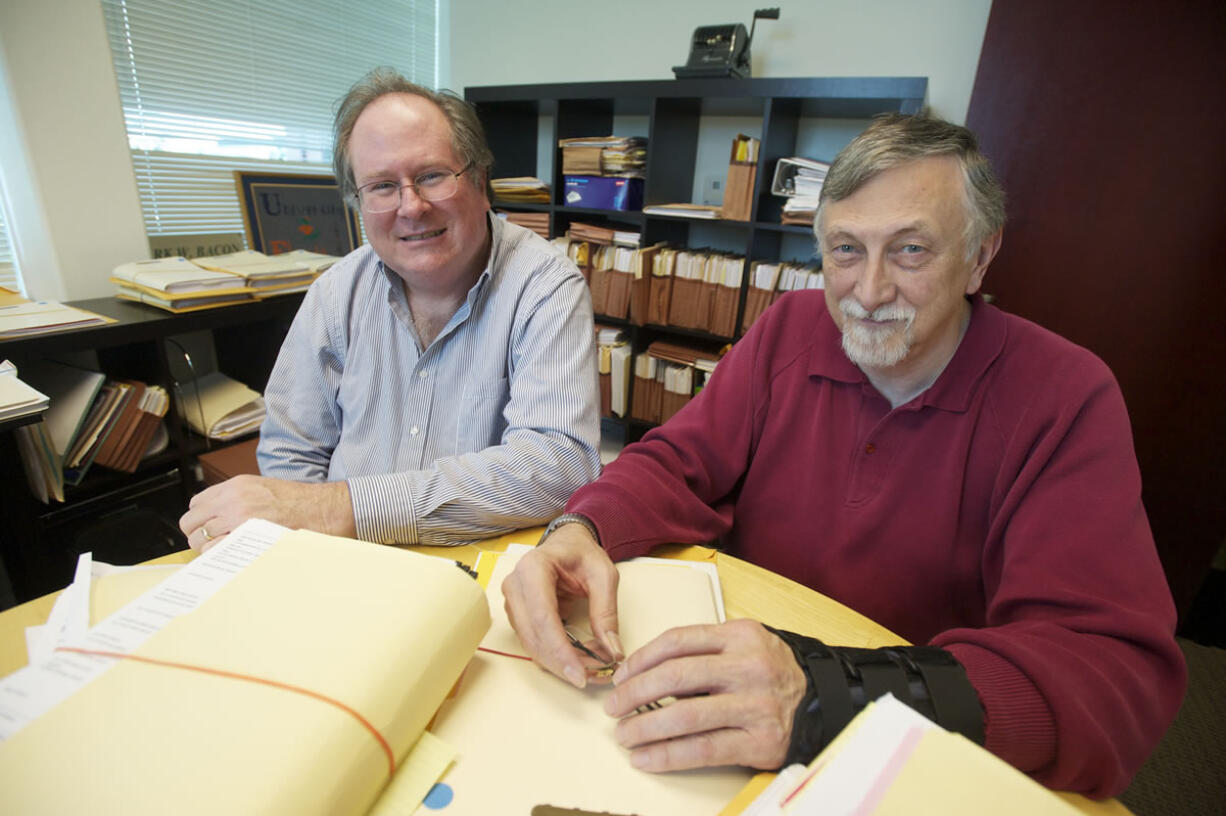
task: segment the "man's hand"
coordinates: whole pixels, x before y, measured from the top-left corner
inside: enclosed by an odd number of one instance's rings
[[[615,732],[619,743],[630,749],[632,766],[654,772],[723,765],[739,765],[772,770],[781,766],[787,754],[795,712],[806,690],[806,679],[789,646],[754,620],[738,620],[718,625],[680,627],[669,630],[632,654],[613,676],[616,687],[605,700],[605,712],[620,719]],[[661,707],[635,715],[635,709],[668,698],[677,698]]]
[[[251,475],[240,475],[205,490],[191,498],[188,511],[180,518],[180,527],[192,548],[203,552],[243,522],[251,518],[260,518],[289,527],[351,537],[357,534],[347,482],[303,483]]]
[[[614,660],[621,660],[624,654],[618,634],[617,613],[617,595],[618,573],[611,560],[582,524],[565,524],[552,533],[540,546],[523,556],[513,572],[504,580],[502,587],[508,619],[531,656],[546,669],[582,689],[587,683],[587,673],[578,651],[571,644],[563,631],[562,617],[577,598],[588,598],[591,631]]]

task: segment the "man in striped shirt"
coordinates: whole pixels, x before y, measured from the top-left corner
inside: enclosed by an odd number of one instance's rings
[[[598,475],[599,404],[590,297],[583,279],[572,263],[537,235],[492,216],[487,181],[493,158],[475,113],[462,99],[416,86],[388,69],[378,69],[356,84],[340,105],[335,124],[335,172],[347,201],[360,209],[369,242],[335,265],[311,287],[289,331],[265,391],[268,410],[258,449],[261,476],[238,476],[197,495],[179,523],[192,547],[203,550],[247,518],[260,517],[288,526],[388,543],[448,544],[465,542],[540,523],[560,512],[569,494]]]

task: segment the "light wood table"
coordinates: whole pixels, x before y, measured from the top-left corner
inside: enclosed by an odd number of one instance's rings
[[[872,648],[908,643],[889,630],[843,605],[793,581],[734,557],[705,547],[666,546],[652,552],[655,556],[714,562],[719,574],[728,618],[752,618],[772,626],[819,638],[837,645]],[[0,613],[0,677],[26,665],[24,627],[45,623],[58,593],[52,593]],[[536,544],[542,529],[521,531],[472,545],[453,547],[414,546],[406,548],[417,552],[461,561],[471,568],[482,551],[503,552],[509,543]],[[1068,803],[1089,816],[1130,816],[1131,812],[1116,800],[1094,801],[1074,793],[1057,793]],[[187,563],[196,555],[191,550],[154,559],[151,564]],[[766,779],[760,777],[757,781],[761,787]]]

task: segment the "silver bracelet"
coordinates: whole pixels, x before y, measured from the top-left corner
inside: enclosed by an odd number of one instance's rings
[[[553,533],[561,526],[572,523],[576,523],[586,528],[599,545],[600,540],[598,530],[590,519],[580,514],[574,513],[565,513],[552,520],[547,527],[538,541],[536,546],[540,546]]]

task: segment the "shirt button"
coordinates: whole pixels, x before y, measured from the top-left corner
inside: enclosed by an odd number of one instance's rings
[[[870,443],[866,444],[865,449],[865,454],[872,454],[875,452],[876,448],[874,444],[870,442]]]
[[[420,370],[417,375],[419,379],[424,379],[428,376],[428,372],[424,370]]]
[[[418,426],[412,426],[410,430],[410,436],[414,436],[418,435],[419,431],[419,430]]]

